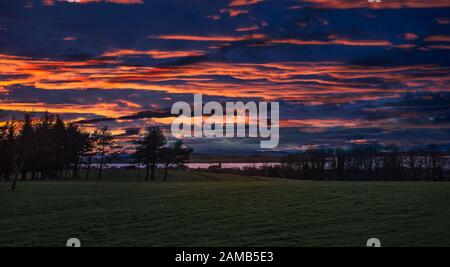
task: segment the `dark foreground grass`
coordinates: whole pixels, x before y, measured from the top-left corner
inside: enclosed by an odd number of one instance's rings
[[[120,180],[109,173],[111,180],[98,182],[20,182],[16,192],[9,192],[7,183],[0,183],[0,246],[64,246],[67,238],[78,237],[84,246],[364,246],[368,238],[375,237],[380,238],[384,246],[450,246],[450,183],[312,182],[242,177],[193,173],[178,173],[172,176],[170,182],[136,182],[130,173],[130,178]],[[128,173],[121,173],[125,178]]]

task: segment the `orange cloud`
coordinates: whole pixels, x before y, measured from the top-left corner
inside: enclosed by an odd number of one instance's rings
[[[225,8],[220,10],[220,13],[225,13],[229,14],[230,17],[236,17],[243,14],[247,14],[251,11],[247,10],[238,9],[230,8]]]
[[[387,130],[394,130],[398,128],[398,121],[392,120],[384,120],[384,124],[380,126],[380,122],[375,120],[359,119],[333,118],[306,118],[302,119],[280,119],[280,128],[301,128],[301,132],[318,133],[323,132],[330,128],[345,128],[349,129],[362,128],[377,128],[382,127]],[[158,124],[166,125],[170,125],[174,118],[165,118],[161,119],[157,119]],[[240,119],[236,116],[233,121],[238,122],[245,121],[246,125],[256,124],[257,122],[250,121],[248,117]],[[404,129],[413,129],[417,127],[416,125],[405,122],[401,124]],[[420,127],[432,129],[442,127],[431,124],[429,125],[422,125]],[[368,142],[368,140],[362,139],[357,139],[350,141],[356,143],[363,143]],[[188,125],[193,125],[193,119],[183,122]],[[414,117],[416,114],[405,114],[406,117],[410,116]],[[225,121],[217,121],[221,123]],[[204,117],[205,120],[208,117]]]
[[[220,20],[221,18],[221,16],[217,15],[208,15],[210,16],[205,16],[208,18],[214,20]]]
[[[175,94],[184,94],[201,93],[206,95],[238,98],[243,97],[270,99],[281,99],[307,102],[311,104],[332,103],[346,103],[361,100],[371,100],[389,97],[397,97],[403,93],[422,90],[435,91],[449,91],[450,68],[433,65],[422,65],[387,67],[373,67],[348,65],[336,62],[285,62],[258,64],[203,62],[188,65],[164,67],[129,66],[118,60],[91,60],[80,62],[45,60],[35,60],[30,58],[0,55],[0,72],[9,78],[0,81],[0,86],[8,90],[10,86],[23,85],[45,90],[64,90],[95,89],[110,90],[131,89],[151,91],[160,91]],[[140,110],[138,104],[122,103],[117,102],[118,110]],[[385,89],[385,83],[397,84],[395,88]],[[108,114],[116,108],[111,105],[104,114]],[[160,83],[164,81],[177,81],[175,84]],[[422,85],[419,87],[410,87],[412,83]]]
[[[235,30],[238,32],[253,31],[257,30],[260,28],[257,26],[251,26],[247,27],[241,27]]]
[[[363,139],[354,139],[356,140],[352,140],[349,142],[356,144],[364,144],[369,142],[369,140]]]
[[[362,40],[340,39],[334,39],[322,41],[318,40],[311,40],[289,39],[276,39],[271,41],[272,44],[280,44],[303,45],[334,45],[357,46],[391,46],[392,44],[391,42],[384,40]]]
[[[317,8],[338,9],[357,9],[361,8],[380,9],[390,9],[413,8],[441,8],[450,7],[450,2],[447,0],[391,0],[387,1],[383,0],[380,2],[371,2],[364,0],[363,1],[359,0],[302,0],[302,2],[306,2],[313,6]]]
[[[64,41],[74,41],[78,39],[77,37],[70,36],[68,37],[63,38]]]
[[[361,127],[365,122],[360,120],[338,119],[292,119],[290,120],[281,120],[279,125],[283,128],[296,127],[305,127],[324,128],[341,127],[350,128],[354,128]]]
[[[105,103],[98,103],[94,105],[57,104],[35,103],[15,103],[5,102],[0,104],[0,109],[13,111],[17,111],[46,112],[61,114],[93,114],[101,116],[110,117],[119,117],[124,115],[124,109],[131,113],[137,110],[129,107],[124,108],[123,106],[116,103],[111,104]]]
[[[246,6],[251,5],[257,4],[262,2],[265,0],[233,0],[230,4],[229,6],[232,7]]]
[[[409,50],[417,47],[416,45],[412,44],[400,44],[402,45],[397,45],[395,46],[396,48],[405,49]]]
[[[149,38],[154,39],[172,40],[191,41],[205,41],[209,42],[213,41],[220,42],[232,42],[245,41],[255,39],[263,39],[267,37],[266,35],[260,34],[256,34],[244,36],[227,36],[213,35],[209,36],[187,35],[174,35],[166,34],[168,35],[153,36],[149,36]]]
[[[437,23],[442,25],[446,25],[450,24],[450,18],[440,17],[439,17],[435,19]]]
[[[200,56],[205,55],[205,52],[200,50],[180,51],[171,51],[149,50],[145,51],[139,50],[135,50],[129,49],[131,50],[115,50],[109,51],[104,53],[103,56],[110,57],[136,56],[141,56],[145,55],[155,59],[160,59],[177,58],[181,57]]]
[[[405,33],[403,36],[405,40],[412,41],[418,39],[418,35],[417,35],[413,33]]]
[[[450,36],[442,35],[433,35],[435,36],[430,36],[425,39],[425,41],[430,42],[450,42]]]
[[[129,101],[123,100],[119,100],[119,104],[120,103],[128,108],[130,108],[136,110],[141,110],[143,108],[142,105]]]
[[[450,45],[430,45],[429,48],[435,49],[448,50],[450,49]]]

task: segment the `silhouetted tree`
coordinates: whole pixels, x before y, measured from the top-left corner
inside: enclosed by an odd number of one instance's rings
[[[67,123],[59,116],[52,115],[46,112],[39,118],[33,118],[32,114],[26,113],[21,120],[13,120],[0,126],[0,180],[4,179],[11,182],[11,189],[15,190],[20,177],[25,181],[29,176],[32,180],[47,179],[79,178],[80,168],[86,166],[86,179],[89,179],[90,167],[94,159],[100,163],[98,179],[102,178],[104,165],[109,159],[113,159],[122,153],[110,130],[105,127],[90,134],[83,131],[76,123]],[[283,166],[264,166],[260,168],[253,167],[230,170],[230,172],[251,175],[321,180],[335,179],[340,180],[401,180],[434,181],[449,180],[449,152],[442,152],[437,145],[433,145],[408,151],[395,145],[385,146],[374,144],[356,145],[346,148],[338,148],[334,150],[310,147],[304,152],[289,155],[283,160]],[[154,180],[157,164],[163,164],[165,181],[170,167],[183,168],[189,159],[193,149],[186,147],[180,139],[166,147],[167,140],[160,128],[151,126],[142,139],[135,141],[134,163],[146,165],[146,178]],[[226,170],[214,168],[215,172],[223,172]]]
[[[427,162],[427,167],[426,167],[429,179],[430,180],[434,181],[438,181],[443,180],[443,176],[445,165],[445,157],[441,151],[439,151],[438,146],[433,144],[434,145],[429,145],[426,149],[428,157]]]
[[[348,180],[389,180],[393,181],[404,180],[434,180],[436,181],[449,180],[449,153],[445,153],[439,150],[437,146],[433,145],[426,148],[411,150],[413,151],[403,151],[396,145],[383,146],[376,144],[368,144],[366,145],[355,145],[347,149],[339,148],[333,151],[309,148],[305,152],[288,155],[283,161],[281,173],[278,177],[283,177],[299,179],[325,179]],[[265,168],[264,172],[253,173],[253,175],[265,175],[269,173],[275,173],[279,172],[275,166],[270,168]]]
[[[0,147],[2,151],[0,158],[0,175],[11,181],[11,187],[14,191],[20,174],[24,181],[30,173],[33,180],[42,179],[62,179],[64,171],[66,179],[68,176],[68,172],[72,171],[72,178],[77,178],[80,167],[81,158],[90,142],[88,133],[83,132],[75,123],[65,123],[62,118],[46,113],[39,119],[33,119],[32,114],[26,113],[21,121],[10,121],[0,129]]]
[[[155,178],[155,174],[156,166],[159,160],[162,148],[166,145],[167,139],[159,127],[149,127],[143,139],[138,141],[137,140],[137,145],[135,154],[135,158],[140,159],[146,167],[146,180],[149,181],[149,170],[151,167],[151,180],[153,181]]]
[[[3,175],[5,180],[11,180],[11,174],[14,170],[15,151],[14,148],[15,142],[16,128],[13,122],[7,122],[0,130],[0,152],[1,150],[0,157],[0,171]]]
[[[0,181],[2,181],[3,177],[5,180],[9,179],[8,174],[7,176],[8,171],[7,156],[7,144],[8,128],[5,123],[5,125],[1,127],[0,128]]]
[[[105,161],[105,157],[114,150],[115,147],[114,138],[110,130],[106,126],[98,130],[94,131],[92,140],[95,140],[94,146],[96,153],[100,158],[100,162],[98,180],[102,179],[103,174],[103,170]]]
[[[11,146],[13,162],[13,171],[14,169],[11,185],[11,189],[14,190],[16,189],[16,185],[20,174],[24,177],[25,168],[26,164],[29,160],[31,154],[34,150],[35,146],[35,133],[32,125],[32,121],[31,114],[26,113],[22,122],[22,127],[18,127],[17,134],[16,133],[15,125],[11,123],[10,127],[8,141]]]
[[[82,157],[91,152],[92,146],[89,134],[81,131],[79,128],[79,126],[74,123],[69,123],[65,130],[65,134],[63,135],[64,145],[62,146],[64,151],[63,153],[64,165],[67,168],[72,168],[73,179],[79,179],[79,170],[81,163]]]
[[[83,156],[86,161],[85,163],[86,165],[86,175],[84,179],[89,180],[92,163],[92,160],[95,155],[95,145],[98,142],[97,137],[90,133],[86,133],[85,136],[86,140],[83,147],[83,153],[82,151]]]
[[[168,171],[169,167],[186,168],[186,164],[189,162],[193,149],[184,145],[183,140],[177,140],[172,144],[168,147],[161,148],[161,161],[164,165],[165,172],[164,173],[164,181],[167,181]]]

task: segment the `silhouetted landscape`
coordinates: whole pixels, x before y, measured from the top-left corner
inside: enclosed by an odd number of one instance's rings
[[[0,149],[2,153],[0,159],[0,177],[11,182],[11,189],[15,191],[18,179],[24,181],[28,179],[32,180],[81,179],[89,180],[92,163],[95,157],[95,162],[99,162],[98,173],[96,179],[101,180],[103,176],[103,169],[106,161],[126,152],[121,151],[122,146],[117,143],[107,127],[102,128],[90,133],[82,130],[76,123],[64,121],[60,116],[46,113],[41,119],[34,119],[28,112],[21,121],[10,121],[0,128]],[[154,180],[157,164],[163,164],[165,172],[164,178],[167,178],[169,167],[185,168],[193,149],[185,147],[181,139],[166,147],[167,139],[159,127],[150,127],[142,139],[134,141],[136,152],[132,155],[136,164],[142,164],[146,166],[146,180]],[[85,177],[80,177],[80,170],[84,167]]]
[[[90,179],[91,168],[93,161],[99,163],[97,179],[101,180],[103,176],[103,169],[107,161],[127,152],[122,150],[122,146],[118,144],[111,132],[106,127],[90,132],[84,131],[75,122],[65,122],[60,116],[46,113],[42,118],[34,119],[31,114],[25,114],[23,120],[7,122],[0,130],[0,147],[3,152],[0,158],[0,174],[3,179],[11,182],[11,189],[15,189],[18,180]],[[264,166],[260,168],[222,169],[219,165],[210,167],[209,171],[220,173],[231,173],[239,175],[275,177],[292,179],[315,180],[367,181],[449,181],[449,154],[438,150],[437,146],[431,145],[421,150],[405,151],[396,146],[366,145],[356,145],[349,149],[319,149],[309,148],[305,152],[293,154],[281,158],[281,164],[274,166]],[[136,150],[131,156],[140,176],[141,165],[145,166],[145,180],[154,180],[158,165],[164,166],[164,179],[166,181],[169,167],[185,169],[194,149],[185,147],[181,139],[166,147],[168,139],[159,127],[150,127],[143,138],[133,141]],[[82,168],[86,176],[79,176]]]
[[[450,31],[450,1],[438,0],[142,0],[0,0],[0,247],[97,247],[229,247],[237,253],[243,247],[272,251],[271,247],[364,247],[368,246],[419,247],[450,246]],[[150,261],[163,255],[147,255]],[[294,260],[302,259],[295,249]]]

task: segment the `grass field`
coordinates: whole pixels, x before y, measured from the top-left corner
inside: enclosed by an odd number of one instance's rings
[[[173,172],[169,182],[137,182],[132,171],[109,171],[107,181],[37,182],[20,182],[16,192],[9,191],[9,183],[0,183],[0,246],[64,246],[69,237],[78,237],[84,246],[331,246],[364,246],[368,238],[375,237],[381,239],[383,246],[450,246],[450,183],[319,182],[315,182],[260,178],[254,178],[196,173]]]

